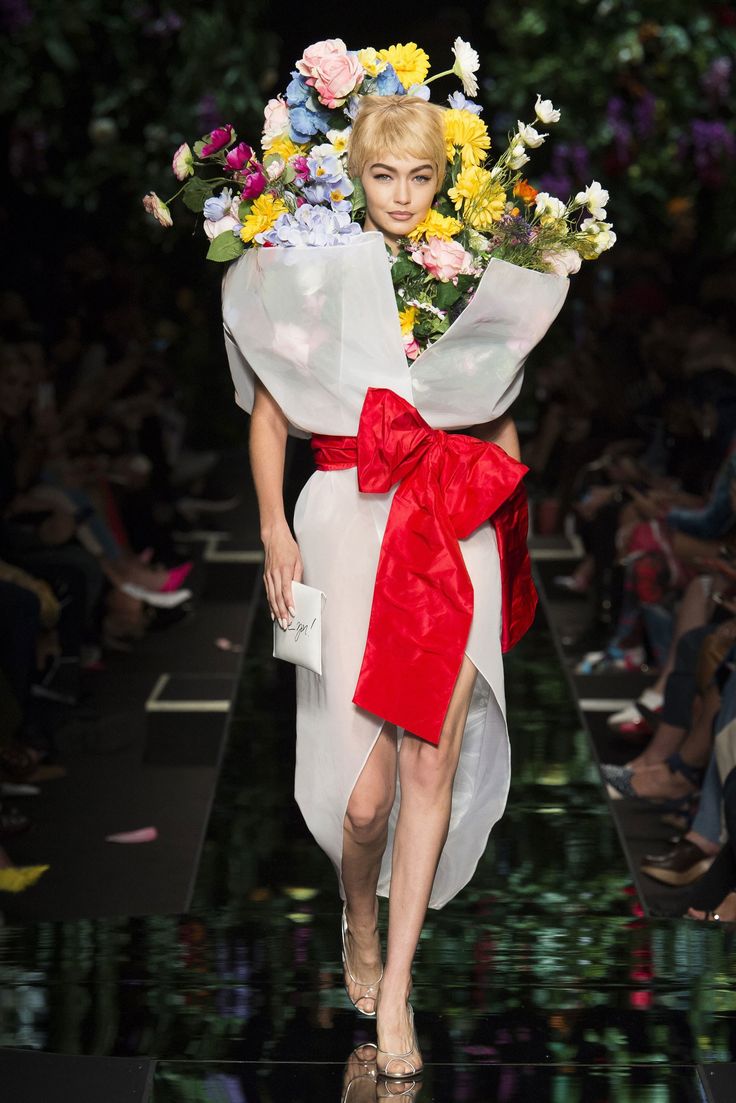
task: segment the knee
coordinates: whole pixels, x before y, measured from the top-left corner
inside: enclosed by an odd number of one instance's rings
[[[356,841],[366,843],[377,841],[385,832],[393,801],[393,793],[387,794],[378,797],[353,793],[348,804],[345,820],[345,826]]]

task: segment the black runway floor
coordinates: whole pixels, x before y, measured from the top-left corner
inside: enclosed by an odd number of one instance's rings
[[[404,1097],[423,1103],[689,1103],[717,1096],[736,1042],[736,1003],[732,935],[725,929],[653,914],[640,896],[597,771],[593,740],[578,709],[572,684],[542,607],[534,629],[506,660],[513,771],[509,804],[470,886],[442,911],[430,913],[417,957],[413,1000],[426,1069],[423,1084],[404,1088]],[[271,658],[271,622],[259,587],[244,563],[239,600],[254,598],[251,618],[244,608],[241,626],[248,648],[238,657],[231,709],[218,720],[227,738],[203,847],[186,844],[197,871],[191,902],[179,909],[143,901],[130,864],[105,916],[33,918],[5,908],[0,935],[0,1085],[9,1050],[154,1062],[150,1098],[157,1103],[368,1103],[387,1096],[387,1088],[353,1076],[352,1049],[374,1038],[375,1025],[352,1012],[341,984],[338,895],[331,865],[309,837],[293,800],[294,714],[293,670]],[[190,633],[187,674],[212,670],[209,635]],[[176,815],[199,821],[205,805],[181,784],[179,810],[171,806],[173,835]],[[139,766],[199,773],[203,788],[218,765]],[[51,1076],[44,1096],[28,1095],[28,1103],[67,1101]],[[122,827],[123,800],[109,820]],[[137,879],[154,889],[150,871]],[[165,729],[158,750],[172,745]],[[198,745],[190,730],[188,755]],[[302,476],[296,455],[294,483]]]

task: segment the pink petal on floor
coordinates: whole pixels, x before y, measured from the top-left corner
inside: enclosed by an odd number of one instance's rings
[[[150,842],[156,840],[158,836],[157,827],[151,826],[131,831],[112,834],[105,837],[105,841],[117,843],[141,843]]]

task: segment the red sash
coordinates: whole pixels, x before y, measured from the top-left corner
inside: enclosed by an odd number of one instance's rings
[[[311,441],[318,470],[357,468],[358,486],[362,493],[385,493],[397,482],[381,547],[366,643],[360,672],[353,699],[355,704],[433,744],[437,744],[465,650],[473,614],[474,592],[458,542],[490,517],[496,532],[502,580],[502,648],[505,652],[516,644],[532,624],[537,601],[527,546],[528,512],[522,478],[529,469],[496,445],[470,436],[432,429],[410,403],[389,389],[368,387],[361,413],[357,437],[313,435]]]

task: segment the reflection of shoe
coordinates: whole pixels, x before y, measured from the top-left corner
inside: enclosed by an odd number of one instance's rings
[[[677,886],[689,885],[703,876],[714,862],[715,857],[707,854],[695,844],[687,840],[681,840],[676,846],[664,855],[644,855],[641,866],[641,872],[661,883]]]
[[[383,976],[383,967],[379,977],[376,981],[369,983],[360,981],[354,977],[348,965],[347,958],[347,948],[346,937],[349,929],[347,921],[346,904],[343,905],[341,924],[342,950],[342,960],[343,968],[349,979],[353,984],[358,985],[365,990],[354,1001],[350,995],[347,983],[345,985],[346,991],[352,1004],[358,1012],[366,1017],[375,1018],[376,1014],[375,1008],[378,991],[378,986]],[[370,1012],[364,1010],[359,1004],[366,999],[372,1001],[374,1010]]]
[[[416,1053],[421,1061],[421,1057],[414,1022],[413,1008],[408,1002],[407,1005],[413,1037],[412,1047],[405,1053],[397,1053],[383,1050],[378,1046],[376,1059],[378,1077],[391,1081],[400,1081],[415,1080],[422,1076],[423,1066],[409,1059]],[[402,1062],[407,1068],[403,1071],[391,1071],[391,1066],[396,1062]],[[380,1056],[387,1057],[388,1061],[382,1061]]]
[[[342,1103],[374,1103],[376,1096],[376,1046],[372,1043],[367,1043],[358,1047],[350,1054],[344,1070]]]

